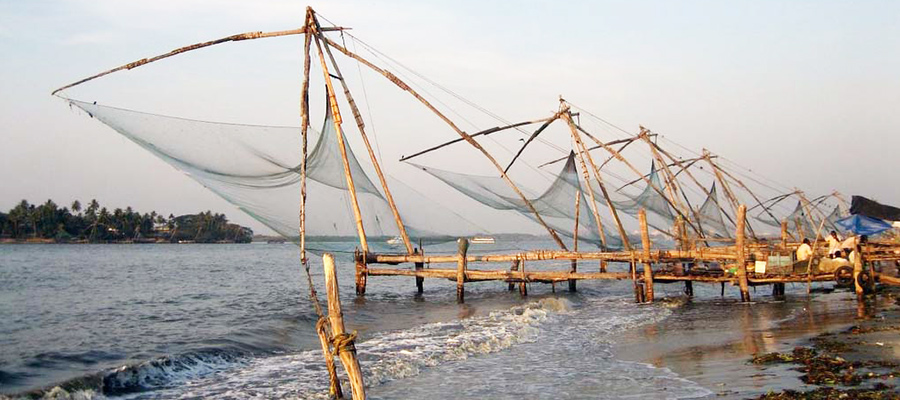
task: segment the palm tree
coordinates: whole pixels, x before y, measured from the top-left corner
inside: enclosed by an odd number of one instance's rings
[[[81,213],[82,207],[80,201],[76,200],[71,204],[71,208],[72,212],[76,213],[80,216],[81,216],[80,211]]]

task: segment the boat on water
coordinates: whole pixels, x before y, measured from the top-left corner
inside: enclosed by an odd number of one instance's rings
[[[495,239],[493,237],[477,236],[476,237],[472,237],[469,241],[473,244],[493,244],[495,243]]]
[[[404,243],[402,237],[398,236],[397,236],[387,239],[386,242],[387,244],[393,246],[402,246]]]

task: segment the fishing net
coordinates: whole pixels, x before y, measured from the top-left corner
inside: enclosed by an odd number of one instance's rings
[[[602,242],[598,228],[589,206],[589,198],[585,195],[580,183],[574,160],[574,153],[570,153],[564,166],[548,188],[539,195],[526,188],[520,188],[546,224],[557,232],[569,237],[574,237],[576,213],[578,217],[578,230],[579,240],[589,242],[601,247]],[[502,178],[458,173],[410,163],[471,198],[489,207],[499,210],[513,211],[537,222],[537,218],[528,206]],[[611,224],[600,217],[607,249],[621,249],[622,241],[618,234],[611,234],[608,228]],[[579,205],[576,212],[576,198],[580,196]]]
[[[299,229],[301,136],[299,127],[245,125],[200,121],[138,112],[74,100],[69,102],[176,168],[284,237],[297,240]],[[335,128],[329,115],[324,120],[321,130],[309,129],[309,151],[307,169],[307,234],[310,241],[337,241],[356,237],[357,231]],[[436,204],[388,176],[389,184],[401,210],[405,227],[413,240],[436,241],[458,236],[480,233],[479,229],[449,212],[434,212]],[[364,226],[370,242],[381,243],[400,234],[385,196],[347,145],[350,170],[353,177]]]
[[[697,211],[696,216],[705,235],[709,237],[718,237],[727,238],[731,237],[730,230],[725,223],[718,203],[717,190],[714,182],[710,189],[708,197]]]

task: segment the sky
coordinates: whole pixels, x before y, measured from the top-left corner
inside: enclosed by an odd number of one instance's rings
[[[788,187],[799,187],[811,194],[840,193],[865,195],[887,204],[900,205],[900,180],[895,176],[900,131],[900,3],[892,1],[520,1],[321,1],[308,3],[322,16],[413,70],[512,122],[542,117],[556,110],[559,96],[633,133],[640,123],[691,149],[706,148]],[[300,27],[307,4],[295,1],[168,0],[144,1],[86,0],[0,0],[0,210],[7,210],[22,199],[40,203],[49,198],[63,204],[95,198],[107,206],[180,214],[210,209],[264,232],[258,224],[180,173],[49,93],[53,89],[103,70],[184,45],[247,31],[273,31]],[[297,103],[301,72],[300,36],[229,44],[113,75],[65,92],[74,98],[192,118],[247,123],[298,125]],[[398,108],[380,113],[378,142],[388,160],[455,137],[452,132],[432,132],[433,117]],[[391,99],[371,104],[384,108],[398,95],[369,78],[366,97]],[[404,175],[394,161],[385,169]],[[474,163],[484,162],[474,153],[468,153]]]

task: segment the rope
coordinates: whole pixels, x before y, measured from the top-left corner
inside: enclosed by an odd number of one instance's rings
[[[331,339],[332,343],[333,350],[333,354],[337,356],[342,352],[347,351],[356,352],[354,341],[357,337],[357,332],[355,329],[351,334],[344,333],[336,336]]]

